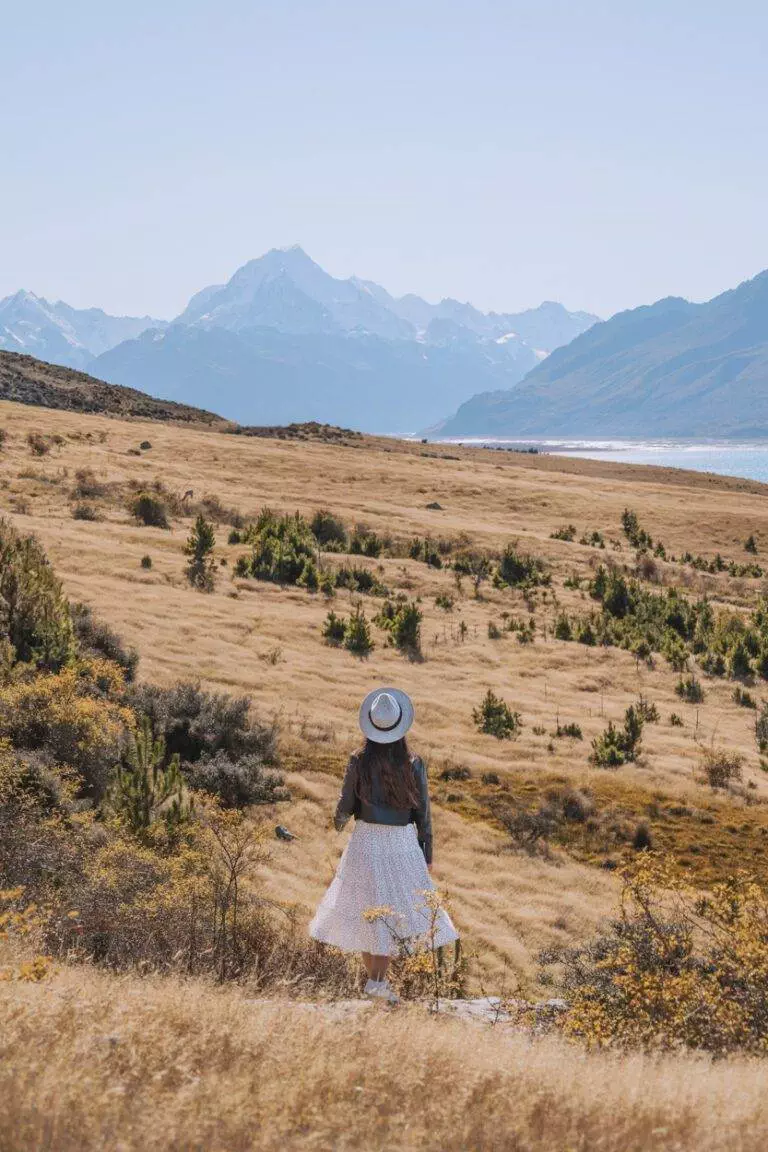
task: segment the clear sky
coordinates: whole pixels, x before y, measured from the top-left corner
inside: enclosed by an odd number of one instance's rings
[[[399,294],[412,290],[432,300],[448,294],[486,309],[516,310],[550,298],[604,315],[673,293],[703,300],[768,267],[768,6],[761,0],[295,0],[41,0],[25,5],[7,1],[0,6],[0,297],[21,287],[80,306],[97,304],[111,311],[172,316],[202,286],[224,280],[241,264],[271,247],[299,243],[333,275],[361,274]]]

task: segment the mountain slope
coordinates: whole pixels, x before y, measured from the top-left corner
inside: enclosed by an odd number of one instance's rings
[[[439,427],[442,435],[596,437],[614,436],[749,437],[768,435],[768,271],[704,304],[693,304],[675,297],[620,314],[598,324],[549,356],[512,389],[476,395]]]
[[[214,285],[199,292],[165,332],[148,331],[103,353],[94,363],[94,372],[115,383],[148,389],[158,395],[213,406],[238,422],[262,424],[320,420],[374,432],[412,432],[430,423],[480,389],[508,388],[520,380],[551,348],[592,324],[596,318],[549,303],[519,315],[483,314],[469,305],[446,299],[436,306],[411,295],[398,300],[377,284],[354,277],[342,281],[331,276],[298,247],[273,250],[239,268],[225,285]]]
[[[0,399],[49,408],[79,412],[100,413],[166,421],[181,421],[186,423],[225,424],[220,416],[186,405],[156,399],[143,392],[106,383],[87,374],[62,366],[49,364],[25,355],[0,351]]]
[[[114,317],[97,308],[75,309],[63,302],[50,303],[43,298],[23,290],[0,300],[0,349],[36,356],[44,360],[76,368],[85,368],[94,357],[125,340],[134,338],[147,328],[164,327],[164,322],[148,317]]]

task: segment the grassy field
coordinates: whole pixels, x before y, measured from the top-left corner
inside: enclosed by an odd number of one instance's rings
[[[114,977],[70,968],[43,985],[0,985],[0,1089],[4,1103],[0,1118],[0,1150],[54,1149],[58,1152],[118,1148],[131,1152],[181,1152],[188,1149],[427,1149],[444,1152],[480,1149],[525,1152],[762,1152],[768,1138],[768,1114],[762,1065],[744,1060],[712,1062],[694,1056],[588,1055],[552,1037],[533,1040],[502,1025],[482,1026],[429,1016],[418,1007],[391,1012],[376,1008],[361,1017],[301,1004],[246,1000],[238,992],[147,978]]]
[[[621,511],[629,505],[669,550],[744,559],[744,540],[751,533],[768,548],[767,491],[753,483],[666,470],[352,437],[334,443],[242,437],[178,426],[5,405],[0,506],[24,530],[38,534],[73,600],[83,600],[141,651],[141,676],[166,684],[182,677],[252,695],[260,714],[278,716],[296,804],[283,814],[300,838],[291,845],[276,845],[264,877],[273,895],[299,903],[308,918],[344,844],[328,824],[346,755],[359,743],[355,713],[362,695],[378,683],[396,683],[412,693],[417,709],[412,744],[428,759],[436,803],[436,879],[447,888],[467,944],[486,956],[493,972],[508,958],[526,988],[536,986],[536,956],[542,947],[582,938],[614,905],[616,881],[600,864],[620,858],[639,820],[647,822],[658,846],[673,849],[693,871],[708,880],[741,862],[763,868],[768,780],[759,763],[752,730],[754,713],[733,703],[731,681],[707,680],[704,705],[684,705],[673,693],[677,677],[661,658],[651,670],[628,653],[554,640],[550,632],[559,607],[582,611],[590,604],[585,593],[562,586],[569,575],[587,576],[605,556],[632,565],[632,551],[612,552],[552,539],[549,534],[565,523],[621,541]],[[192,502],[210,495],[248,520],[265,505],[285,511],[329,508],[344,519],[398,537],[469,538],[475,546],[499,550],[513,538],[552,567],[553,583],[535,598],[536,641],[522,646],[511,632],[490,640],[487,624],[503,625],[503,612],[528,619],[523,592],[484,585],[476,599],[467,580],[460,594],[450,573],[407,558],[366,562],[391,589],[421,598],[423,660],[410,661],[388,646],[376,628],[377,647],[366,661],[323,644],[320,631],[328,606],[321,595],[231,576],[241,546],[227,544],[228,525],[217,528],[218,582],[211,596],[193,592],[185,581],[182,548],[192,517],[178,514],[169,531],[138,526],[125,508],[131,485],[155,482]],[[527,807],[568,786],[590,791],[598,818],[555,845],[548,859],[509,852],[489,809],[503,791]],[[646,727],[641,761],[612,772],[589,767],[590,740],[642,693],[658,705],[660,722]],[[713,602],[745,608],[758,597],[760,580],[708,574],[657,561],[657,580],[707,592]],[[697,779],[700,747],[714,741],[744,753],[749,799],[717,797]],[[476,732],[471,713],[490,686],[522,714],[523,729],[517,741],[499,741]],[[101,520],[73,520],[75,472],[90,468],[105,491],[91,502]],[[580,724],[585,739],[552,739],[557,720]],[[53,439],[49,453],[35,458],[27,442],[30,431]],[[468,766],[471,780],[442,782],[443,769]],[[455,597],[450,613],[434,605],[439,593]],[[339,592],[333,607],[347,609],[349,593]],[[480,782],[487,772],[497,772],[501,785]],[[683,727],[670,725],[672,711],[683,717]],[[377,601],[365,598],[369,619]]]

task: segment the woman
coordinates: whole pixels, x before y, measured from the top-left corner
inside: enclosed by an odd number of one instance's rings
[[[392,687],[370,692],[360,707],[359,723],[366,740],[363,750],[354,754],[349,761],[335,815],[335,827],[339,832],[354,814],[355,827],[331,883],[310,926],[310,935],[319,941],[361,954],[369,978],[364,993],[393,1002],[397,999],[386,978],[390,957],[398,954],[400,941],[439,947],[459,938],[450,918],[441,908],[436,915],[425,906],[425,894],[434,888],[428,872],[432,863],[432,829],[426,770],[422,760],[410,754],[405,737],[414,720],[413,704],[407,694]]]

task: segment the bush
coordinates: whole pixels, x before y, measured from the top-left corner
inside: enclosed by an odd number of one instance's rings
[[[322,509],[315,512],[310,523],[310,529],[321,547],[327,550],[342,551],[346,549],[348,541],[347,531],[341,519],[326,509]]]
[[[22,537],[5,519],[0,519],[0,634],[10,645],[9,660],[34,663],[39,668],[58,670],[73,660],[75,653],[75,637],[68,603],[40,545],[33,536]]]
[[[555,638],[565,641],[571,641],[573,637],[571,623],[567,614],[561,611],[556,618],[554,630]]]
[[[369,569],[357,566],[342,565],[335,574],[335,583],[337,587],[345,588],[354,593],[367,593],[377,596],[387,595],[387,589]]]
[[[671,727],[684,727],[684,722],[682,718],[676,713],[671,713],[669,719]]]
[[[739,754],[712,746],[702,751],[701,766],[706,782],[714,789],[727,789],[729,785],[742,779],[744,758]]]
[[[179,754],[183,767],[222,751],[233,761],[250,754],[259,756],[265,763],[274,763],[277,755],[277,728],[275,723],[264,724],[252,715],[250,697],[211,693],[192,682],[180,682],[169,689],[150,684],[141,684],[131,688],[127,700],[137,713],[148,717],[156,734],[165,740],[168,755]]]
[[[413,601],[401,600],[396,602],[386,601],[381,610],[373,620],[376,624],[388,632],[391,643],[401,651],[413,655],[421,654],[421,625],[423,617],[418,605]]]
[[[652,838],[649,826],[646,822],[642,821],[637,824],[632,837],[632,846],[635,851],[647,851],[653,849]]]
[[[755,737],[758,748],[761,753],[768,752],[768,703],[763,703],[758,716],[755,721]]]
[[[140,731],[130,734],[127,752],[118,764],[116,776],[109,793],[108,805],[134,834],[142,836],[147,834],[154,823],[160,819],[164,822],[168,836],[173,837],[181,826],[191,815],[191,806],[185,794],[178,753],[166,761],[164,740],[154,738],[150,722],[145,718]]]
[[[100,521],[101,517],[96,508],[89,504],[81,502],[75,505],[72,509],[72,518],[79,521],[96,522]]]
[[[500,785],[500,778],[497,772],[485,772],[481,774],[481,781],[485,786]]]
[[[102,656],[118,665],[124,674],[126,681],[130,682],[134,679],[139,660],[138,652],[133,648],[127,648],[119,634],[106,624],[94,617],[91,608],[84,604],[79,603],[72,606],[71,611],[74,629],[81,652]]]
[[[38,432],[32,431],[27,434],[26,440],[31,453],[34,456],[41,457],[47,455],[51,449],[51,443],[49,438],[44,436]]]
[[[566,526],[561,526],[551,533],[550,538],[566,542],[573,542],[576,536],[577,529],[573,524],[569,524]]]
[[[492,640],[497,640],[502,637],[502,633],[498,626],[492,621],[488,621],[487,628],[488,638]]]
[[[657,723],[659,720],[659,711],[657,705],[648,699],[641,693],[635,706],[641,718],[644,723]]]
[[[594,765],[601,767],[617,767],[637,759],[639,752],[644,718],[635,706],[631,706],[626,710],[623,727],[619,729],[610,721],[607,729],[598,737],[593,739],[590,760]]]
[[[472,773],[470,769],[466,766],[459,766],[457,767],[446,767],[440,773],[439,779],[446,782],[459,781],[465,781],[471,779]]]
[[[744,873],[733,875],[704,895],[687,884],[668,862],[649,852],[641,852],[624,874],[620,917],[612,921],[586,947],[552,951],[543,960],[557,963],[564,973],[562,992],[572,1006],[564,1021],[565,1033],[595,1046],[615,1046],[678,1050],[682,1046],[703,1049],[719,1056],[737,1052],[763,1054],[768,1030],[768,900],[763,889]]]
[[[75,471],[75,481],[71,493],[72,498],[76,500],[85,500],[103,497],[107,491],[107,487],[98,480],[93,470],[89,468],[82,468]]]
[[[733,698],[735,703],[742,707],[753,710],[757,710],[757,703],[754,697],[747,691],[739,686],[734,689]]]
[[[357,526],[351,538],[349,545],[349,550],[351,554],[362,555],[372,558],[378,558],[383,550],[383,541],[374,533],[369,531],[361,526]]]
[[[494,807],[494,814],[510,837],[514,847],[532,854],[543,849],[544,853],[548,853],[548,841],[558,827],[559,815],[554,805],[548,803],[540,806],[536,811],[528,811],[523,809],[512,811],[500,806]]]
[[[147,570],[151,569],[153,564],[151,556],[146,553],[141,559],[140,564],[143,569]]]
[[[575,739],[582,740],[583,736],[582,729],[578,724],[574,722],[562,725],[558,721],[555,734],[558,737],[567,737]]]
[[[519,713],[510,709],[508,705],[489,688],[479,707],[474,709],[472,713],[474,722],[479,731],[485,734],[491,735],[499,739],[510,739],[518,736],[522,726],[521,717]]]
[[[412,540],[409,550],[409,554],[411,559],[417,560],[437,569],[441,569],[443,565],[442,559],[438,550],[429,538],[422,539],[417,537]]]
[[[138,522],[146,526],[166,529],[170,527],[167,502],[159,495],[148,492],[139,492],[132,499],[129,506],[130,512]]]
[[[189,583],[201,591],[212,592],[215,585],[215,570],[213,562],[213,551],[215,544],[214,524],[207,522],[201,513],[197,518],[193,529],[183,549],[185,555],[189,558],[185,570]]]
[[[704,699],[704,692],[700,682],[692,675],[685,678],[681,678],[678,682],[675,688],[676,694],[682,699],[690,703],[701,703]]]
[[[343,617],[338,616],[332,609],[327,615],[322,630],[323,637],[328,644],[335,646],[341,645],[345,641],[346,623]]]
[[[261,757],[252,754],[244,756],[233,762],[225,753],[221,752],[197,762],[190,773],[190,782],[193,788],[217,797],[224,808],[241,808],[251,805],[276,803],[290,800],[290,794],[284,783],[284,776],[280,772],[268,769]]]
[[[74,669],[68,668],[55,674],[41,674],[31,680],[14,683],[0,690],[0,736],[8,738],[17,748],[48,754],[57,764],[68,765],[77,773],[80,792],[96,800],[103,798],[115,762],[120,741],[133,726],[133,715],[128,709],[94,694],[94,682]]]
[[[373,649],[375,645],[370,633],[370,629],[364,613],[362,607],[358,604],[345,625],[344,644],[346,649],[360,656],[367,656]]]
[[[264,507],[255,524],[247,530],[245,537],[252,547],[251,557],[243,557],[236,567],[236,574],[246,574],[258,579],[286,585],[298,585],[303,579],[305,587],[312,583],[317,587],[316,561],[318,544],[305,519],[299,514],[281,516]],[[305,576],[305,568],[310,570]]]
[[[758,551],[757,543],[754,534],[750,534],[745,542],[744,547],[746,552],[756,555]]]
[[[435,606],[447,612],[452,611],[454,606],[454,598],[448,594],[440,593],[435,598]]]
[[[545,573],[543,561],[530,555],[519,553],[514,544],[508,544],[503,553],[499,565],[498,574],[502,582],[511,586],[533,586],[550,583],[550,578]]]

